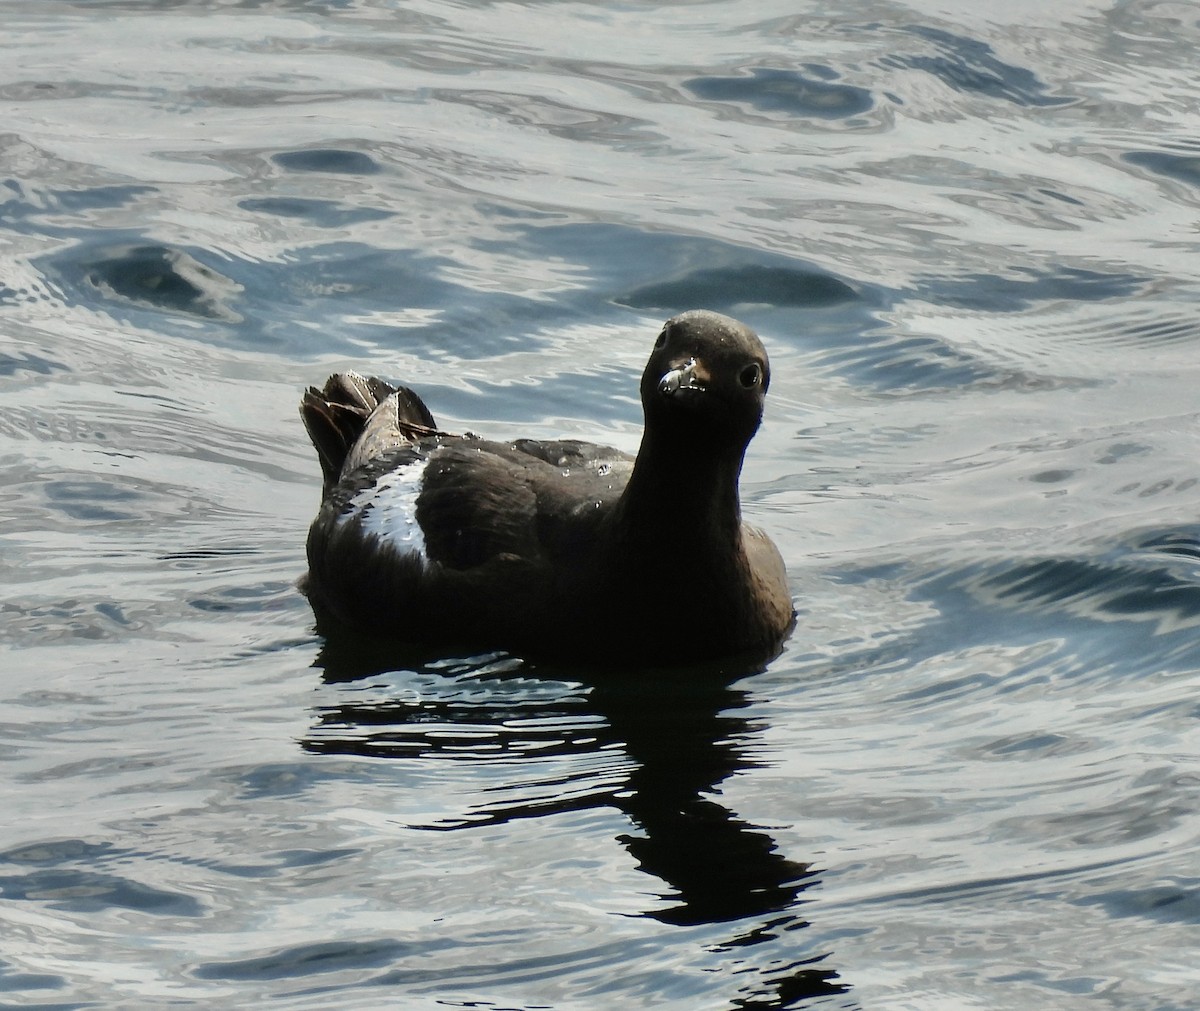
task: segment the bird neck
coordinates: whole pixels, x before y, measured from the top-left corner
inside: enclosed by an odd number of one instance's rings
[[[704,443],[676,445],[666,441],[643,438],[628,484],[617,506],[614,517],[624,537],[650,548],[700,539],[729,544],[736,543],[740,526],[740,508],[738,484],[744,451],[714,452],[714,447]]]

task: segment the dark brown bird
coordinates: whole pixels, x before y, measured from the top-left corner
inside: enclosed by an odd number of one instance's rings
[[[337,374],[302,398],[301,414],[324,469],[323,502],[308,535],[308,593],[319,616],[406,641],[458,648],[502,648],[528,656],[568,658],[581,663],[620,660],[623,665],[664,665],[735,656],[764,659],[777,652],[795,617],[781,556],[767,535],[741,520],[738,483],[745,451],[760,423],[770,376],[767,354],[755,333],[734,319],[710,311],[691,311],[665,322],[640,382],[645,428],[636,459],[612,448],[574,440],[497,442],[439,432],[431,414],[414,391],[351,373]]]

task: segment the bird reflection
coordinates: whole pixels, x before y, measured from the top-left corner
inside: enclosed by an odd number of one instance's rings
[[[802,892],[817,880],[810,864],[783,856],[766,830],[742,820],[720,802],[718,786],[730,776],[753,765],[746,748],[757,728],[739,712],[748,706],[748,696],[733,683],[753,670],[664,671],[632,675],[533,667],[501,654],[450,663],[417,654],[397,658],[395,644],[374,645],[335,636],[327,638],[316,664],[327,684],[354,682],[400,670],[421,673],[426,691],[375,695],[318,710],[316,723],[302,745],[310,752],[386,756],[480,755],[483,740],[487,755],[547,758],[566,755],[594,760],[587,790],[569,780],[536,784],[541,788],[510,802],[492,802],[457,819],[427,827],[446,830],[609,805],[625,813],[636,830],[619,838],[643,871],[668,885],[664,901],[644,914],[672,925],[731,924],[736,932],[717,947],[729,950],[754,945],[808,925],[798,913]],[[847,991],[821,958],[778,966],[761,994],[744,994],[735,1007],[795,1008],[809,999]]]

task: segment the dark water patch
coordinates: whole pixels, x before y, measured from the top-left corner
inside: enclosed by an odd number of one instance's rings
[[[350,207],[334,201],[291,197],[287,198],[260,198],[243,200],[238,205],[241,209],[270,216],[302,219],[321,228],[341,228],[362,222],[382,220],[394,217],[394,212],[368,207]]]
[[[15,970],[11,963],[0,959],[0,993],[12,993],[25,990],[40,990],[63,989],[69,984],[66,977],[42,973],[29,973]],[[43,1003],[33,1004],[23,1002],[19,1007],[39,1009],[62,1008],[76,1008],[88,1006],[80,1003],[64,1004],[47,1004]]]
[[[849,285],[826,272],[795,267],[749,264],[718,269],[699,269],[681,277],[638,288],[623,297],[622,303],[637,308],[652,308],[670,312],[673,306],[698,305],[729,310],[747,302],[777,307],[817,308],[855,300],[859,297]]]
[[[57,372],[71,372],[70,368],[62,363],[32,352],[8,353],[0,350],[0,376],[10,377],[26,373],[41,375],[51,375]],[[0,302],[4,294],[0,291]]]
[[[1192,186],[1200,186],[1200,152],[1189,154],[1175,154],[1162,151],[1136,151],[1127,153],[1122,156],[1124,161],[1140,168],[1144,168],[1158,175],[1186,183]]]
[[[352,848],[314,850],[310,849],[286,850],[274,854],[281,868],[290,868],[314,867],[342,861],[357,855],[362,851]]]
[[[446,278],[458,265],[444,259],[404,249],[378,249],[360,243],[338,243],[298,249],[284,262],[224,259],[222,276],[177,268],[185,261],[160,247],[127,246],[111,252],[70,249],[45,258],[40,266],[58,279],[71,300],[87,305],[99,303],[110,313],[158,329],[174,314],[216,325],[216,329],[176,328],[177,336],[227,342],[232,339],[290,348],[289,353],[327,353],[336,348],[362,357],[364,345],[422,347],[466,357],[483,357],[511,349],[515,340],[533,344],[539,338],[525,329],[505,329],[505,321],[556,316],[553,308],[522,296],[467,288]],[[140,318],[141,312],[154,312],[152,317]]]
[[[1082,208],[1087,206],[1086,202],[1061,191],[1043,187],[1037,189],[1036,193],[1055,201],[1065,203],[1073,206]]]
[[[186,853],[165,855],[151,851],[116,846],[109,843],[95,843],[80,839],[62,839],[28,844],[0,854],[0,863],[50,867],[65,863],[73,863],[94,870],[126,865],[140,861],[167,861],[171,863],[204,868],[239,878],[260,878],[277,877],[292,868],[319,866],[357,855],[361,851],[350,848],[315,850],[285,850],[264,854],[261,863],[235,863]],[[53,775],[60,775],[63,770],[60,766]]]
[[[931,615],[917,631],[847,655],[846,662],[859,669],[915,668],[956,650],[983,651],[978,666],[955,676],[902,689],[899,697],[911,704],[942,706],[968,698],[1000,697],[1066,678],[1100,679],[1131,676],[1142,670],[1191,672],[1200,662],[1200,642],[1194,632],[1200,625],[1200,569],[1192,552],[1197,550],[1195,533],[1188,536],[1191,545],[1178,552],[1171,549],[1177,535],[1167,531],[1138,532],[1092,555],[1020,558],[942,568],[938,558],[930,558],[931,569],[922,575],[901,564],[870,566],[848,571],[839,577],[852,584],[876,579],[903,584],[913,599],[932,607]],[[1003,671],[997,671],[988,644],[1006,644]],[[1153,547],[1164,538],[1169,543],[1166,551]],[[1086,746],[1079,737],[1067,750]],[[1048,740],[1043,745],[1055,754],[1056,743]],[[1178,701],[1167,708],[1181,710]]]
[[[346,770],[307,763],[264,763],[235,771],[233,783],[242,799],[253,801],[277,800],[281,798],[305,796],[317,785],[332,781],[340,781],[347,778]]]
[[[51,866],[67,861],[76,860],[94,863],[109,859],[118,851],[110,843],[95,843],[80,839],[57,839],[22,845],[0,853],[0,863],[7,863],[36,866]]]
[[[1174,316],[1160,311],[1155,318],[1139,322],[1119,323],[1106,333],[1113,341],[1133,344],[1145,348],[1183,343],[1194,343],[1200,341],[1200,321],[1191,315]]]
[[[725,242],[705,236],[659,232],[631,226],[600,223],[521,225],[514,241],[531,256],[568,258],[583,265],[592,280],[589,291],[565,294],[564,299],[593,317],[611,314],[611,305],[654,310],[666,316],[697,307],[742,314],[753,324],[753,317],[778,308],[792,313],[796,310],[846,311],[846,329],[859,328],[869,319],[865,306],[885,302],[883,290],[862,282],[844,280],[819,266],[797,258]],[[484,250],[498,244],[482,243]]]
[[[1031,833],[1042,838],[1054,840],[1057,846],[1093,850],[1124,846],[1156,838],[1162,839],[1179,830],[1191,817],[1200,798],[1196,777],[1170,771],[1163,767],[1126,784],[1120,798],[1108,804],[1092,806],[1085,810],[1073,810],[1014,819],[1014,828],[1021,833]]]
[[[547,314],[548,308],[534,309],[534,300],[505,292],[479,290],[450,279],[460,266],[447,258],[407,249],[382,249],[359,243],[340,242],[294,251],[287,265],[256,265],[248,285],[255,313],[273,321],[268,336],[300,351],[323,354],[336,347],[361,358],[365,347],[417,349],[430,354],[447,353],[459,358],[474,359],[511,351],[515,336],[531,347],[539,343],[536,336],[510,330],[506,321]]]
[[[913,582],[915,594],[932,602],[947,619],[934,621],[922,634],[942,638],[942,647],[990,641],[1024,644],[1061,642],[1070,632],[1074,643],[1087,645],[1086,663],[1068,665],[1084,674],[1110,669],[1121,671],[1155,666],[1186,669],[1200,661],[1200,644],[1193,632],[1200,624],[1200,568],[1195,557],[1200,550],[1200,531],[1172,529],[1136,532],[1089,555],[1021,558],[937,572]],[[1050,666],[1040,654],[1024,665],[1031,672]],[[1021,681],[1009,672],[995,690],[1004,692]],[[866,572],[894,579],[907,578],[895,572],[872,568]],[[1133,655],[1139,660],[1135,668],[1129,664]],[[919,649],[909,641],[908,650]]]
[[[454,330],[438,323],[445,311],[474,315],[478,333],[501,342],[505,336],[484,325],[489,313],[484,305],[523,302],[519,297],[474,292],[440,276],[453,264],[443,259],[409,250],[375,248],[361,243],[341,242],[298,248],[282,262],[223,256],[220,273],[199,261],[213,255],[135,241],[117,244],[77,244],[43,257],[34,265],[56,280],[68,300],[156,330],[179,318],[172,330],[179,337],[225,343],[234,340],[289,349],[287,353],[327,353],[336,348],[361,356],[363,346],[409,343],[443,343],[455,337]],[[407,325],[413,313],[431,322]],[[477,349],[480,357],[495,350],[490,346]],[[397,318],[397,326],[386,325],[389,316]]]
[[[114,602],[100,602],[95,605],[96,612],[115,624],[131,630],[138,626],[139,622],[128,615],[121,605]]]
[[[1019,106],[1050,107],[1073,104],[1078,98],[1050,94],[1050,88],[1029,69],[1004,62],[998,58],[990,45],[969,37],[926,26],[909,26],[906,32],[930,44],[931,52],[889,55],[879,61],[883,67],[917,70],[930,74],[956,91],[1006,101]]]
[[[401,942],[389,939],[371,941],[351,941],[311,944],[282,949],[267,955],[234,961],[203,963],[191,972],[197,978],[213,980],[251,980],[292,979],[315,974],[381,968],[403,958],[419,958],[452,946],[450,941]]]
[[[151,616],[133,617],[126,607],[111,601],[80,600],[72,598],[56,600],[29,600],[11,597],[0,603],[5,634],[10,644],[45,645],[55,641],[109,641],[127,639],[131,632],[152,627]]]
[[[1051,469],[1029,475],[1029,480],[1035,483],[1044,484],[1058,484],[1070,481],[1075,476],[1076,471],[1069,469]]]
[[[1131,298],[1140,293],[1152,282],[1152,278],[1120,272],[1110,272],[1068,267],[1051,272],[1017,267],[1004,274],[973,274],[942,278],[928,278],[921,281],[919,289],[922,297],[937,304],[978,311],[1011,313],[1024,311],[1039,303],[1062,301],[1092,302]]]
[[[272,338],[309,353],[326,353],[336,346],[361,357],[364,346],[447,349],[462,357],[486,356],[502,345],[506,335],[484,325],[489,305],[523,301],[515,296],[499,295],[492,298],[446,279],[454,263],[443,258],[405,249],[381,249],[358,243],[336,243],[294,251],[287,265],[263,265],[254,269],[252,294],[265,319],[273,319]],[[389,317],[396,318],[396,326],[386,324]],[[475,326],[463,325],[473,316]],[[476,336],[482,346],[474,347]]]
[[[1143,551],[1154,552],[1200,562],[1200,530],[1172,530],[1148,534],[1137,542],[1137,548]]]
[[[293,605],[292,599],[295,588],[293,582],[269,581],[259,584],[234,584],[211,590],[201,595],[187,597],[187,606],[202,612],[236,615],[247,614],[259,614],[290,609]]]
[[[299,868],[320,866],[345,860],[360,855],[361,851],[353,848],[339,848],[326,850],[287,850],[264,854],[262,860],[254,863],[246,862],[233,863],[228,861],[181,854],[172,854],[169,859],[174,863],[199,867],[236,878],[251,880],[264,879],[276,879],[287,876],[289,871]]]
[[[240,286],[183,250],[151,245],[113,249],[100,259],[86,265],[86,281],[102,294],[158,308],[235,322],[241,319],[227,304]]]
[[[1053,389],[1063,384],[1064,380],[1042,376],[1022,370],[1001,367],[967,351],[954,347],[937,338],[898,335],[890,331],[876,331],[848,338],[841,347],[836,347],[819,357],[820,365],[852,379],[858,385],[894,393],[967,388],[1033,390]]]
[[[953,678],[942,678],[909,691],[898,693],[895,697],[897,702],[908,703],[929,703],[942,704],[959,702],[973,695],[990,696],[1001,682],[1000,676],[982,672],[972,674]]]
[[[842,374],[852,375],[859,383],[884,389],[921,388],[968,386],[990,374],[979,362],[933,338],[902,337],[889,334],[882,334],[865,343],[832,351],[822,358],[822,364]]]
[[[77,231],[81,224],[90,224],[89,218],[96,212],[127,208],[143,196],[159,192],[157,188],[149,185],[100,185],[92,187],[51,189],[36,188],[31,192],[28,183],[17,179],[6,179],[1,185],[12,195],[0,202],[0,218],[6,229],[27,233],[49,234],[66,237],[68,230]],[[73,216],[76,220],[65,221],[63,215]]]
[[[1069,994],[1079,996],[1098,997],[1108,992],[1112,985],[1111,977],[1100,975],[1063,975],[1057,972],[1050,972],[1040,969],[1025,969],[1019,971],[995,974],[991,978],[991,982],[1004,984],[1010,987],[1014,984],[1031,984],[1038,987],[1040,991],[1048,991],[1052,994]],[[1168,1011],[1165,1007],[1156,1011]]]
[[[1103,455],[1097,458],[1097,462],[1104,465],[1111,465],[1126,460],[1138,457],[1144,457],[1154,451],[1150,445],[1143,443],[1114,443],[1105,449]]]
[[[138,519],[142,514],[135,509],[119,507],[141,500],[142,496],[137,492],[113,482],[75,478],[54,480],[44,483],[43,488],[50,509],[60,512],[73,519],[88,522],[105,522]]]
[[[593,222],[563,224],[524,223],[514,226],[502,240],[481,240],[476,246],[483,251],[512,251],[515,247],[531,258],[566,258],[581,265],[593,284],[592,291],[564,293],[564,299],[596,299],[597,289],[619,305],[673,313],[692,308],[724,308],[745,304],[777,305],[787,308],[819,308],[846,303],[881,303],[884,291],[865,282],[850,282],[808,261],[760,249],[744,247],[707,236],[649,230],[635,226]]]
[[[272,156],[272,160],[281,167],[289,171],[355,175],[372,175],[381,172],[381,166],[370,156],[362,152],[350,150],[330,148],[318,148],[278,153]]]
[[[642,965],[641,959],[650,959],[662,949],[657,943],[643,940],[628,940],[602,944],[575,951],[558,951],[540,956],[470,961],[457,960],[452,966],[429,956],[442,948],[442,943],[408,943],[380,941],[381,945],[394,944],[398,956],[409,950],[417,956],[412,967],[397,968],[373,975],[356,975],[353,986],[396,989],[402,992],[420,993],[423,984],[436,984],[440,992],[449,983],[473,988],[481,984],[491,987],[541,981],[566,976],[579,976],[600,970],[611,977],[618,966]],[[512,936],[499,935],[494,930],[488,932],[487,940],[503,945]],[[511,1005],[488,1002],[485,1006],[505,1009]],[[549,1007],[544,1004],[520,1005],[531,1009]],[[373,942],[363,942],[369,958]],[[298,947],[295,952],[303,957],[308,949]],[[315,987],[308,991],[309,995],[323,992]],[[285,957],[291,956],[292,950],[279,953]],[[320,957],[322,946],[313,946]],[[476,1006],[473,1001],[461,1006]],[[452,1006],[458,1002],[445,1001]]]
[[[1140,889],[1120,888],[1098,892],[1094,895],[1075,900],[1078,906],[1100,905],[1114,918],[1142,918],[1162,922],[1182,923],[1200,926],[1200,880],[1184,878],[1174,882],[1160,884]]]
[[[813,66],[807,75],[795,70],[762,67],[750,69],[749,75],[699,77],[685,80],[682,85],[699,98],[708,101],[741,103],[763,112],[780,113],[806,118],[845,119],[870,111],[874,103],[871,92],[865,88],[831,82],[838,75],[830,68]]]
[[[1199,479],[1192,477],[1179,480],[1168,477],[1157,477],[1150,475],[1151,480],[1143,481],[1133,481],[1116,489],[1117,493],[1124,495],[1136,493],[1138,497],[1143,498],[1153,497],[1168,492],[1176,493],[1185,492],[1196,485]]]
[[[74,293],[79,303],[92,304],[98,298],[110,304],[175,313],[229,323],[241,322],[241,317],[231,306],[242,289],[238,283],[198,259],[206,254],[198,250],[195,255],[183,249],[156,244],[75,245],[43,258],[37,265],[60,282],[65,291]]]
[[[985,577],[976,584],[977,589],[1001,606],[1026,610],[1032,607],[1062,609],[1081,617],[1103,620],[1121,619],[1152,622],[1170,627],[1200,623],[1200,579],[1184,580],[1167,568],[1151,568],[1129,559],[1127,564],[1083,558],[1050,558],[1019,564],[1004,572]]]
[[[981,757],[1005,759],[1015,757],[1030,760],[1040,760],[1050,757],[1083,753],[1091,751],[1096,743],[1057,733],[1043,732],[1032,732],[1000,738],[983,744],[972,750]]]
[[[48,192],[53,205],[65,211],[76,213],[129,207],[141,197],[158,193],[159,189],[155,186],[138,184],[106,185],[76,189],[59,189]]]
[[[95,913],[117,908],[155,915],[197,917],[204,915],[206,907],[193,897],[142,883],[127,877],[84,869],[65,867],[50,867],[17,874],[0,873],[0,899],[35,902],[57,909],[80,913]]]

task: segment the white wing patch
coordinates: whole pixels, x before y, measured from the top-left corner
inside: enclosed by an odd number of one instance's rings
[[[422,472],[426,464],[426,460],[418,460],[397,468],[380,477],[373,486],[362,490],[352,498],[340,522],[349,522],[357,517],[364,533],[375,536],[399,552],[415,554],[423,561],[427,560],[425,538],[416,518],[416,503],[420,491]]]

